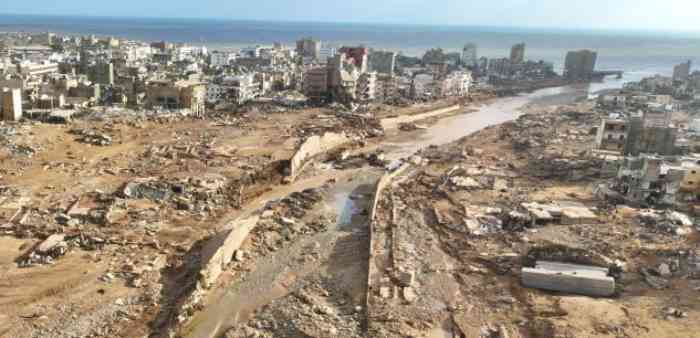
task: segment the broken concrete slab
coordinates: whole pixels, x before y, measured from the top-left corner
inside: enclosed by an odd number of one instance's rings
[[[608,269],[591,266],[550,262],[537,262],[536,267],[532,268],[526,267],[522,269],[521,279],[524,286],[529,287],[553,291],[557,291],[590,296],[605,297],[612,296],[615,292],[615,282],[614,278],[608,276]]]
[[[35,252],[44,255],[50,254],[53,251],[59,246],[65,246],[65,234],[54,234],[50,236],[36,247]]]

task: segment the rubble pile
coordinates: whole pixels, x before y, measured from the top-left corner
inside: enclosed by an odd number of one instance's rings
[[[164,181],[152,178],[133,180],[125,184],[121,190],[119,195],[124,198],[131,199],[147,199],[161,203],[172,203],[176,209],[196,213],[208,213],[224,206],[226,202],[226,198],[224,194],[225,188],[228,182],[224,176],[210,174],[199,177],[190,177],[185,179],[177,180]]]
[[[328,132],[337,132],[341,130],[347,134],[356,137],[360,139],[373,138],[384,136],[384,132],[380,120],[374,117],[362,115],[354,113],[337,112],[333,115],[329,114],[320,114],[312,121],[303,123],[296,128],[295,133],[295,137],[304,138],[314,135],[322,135]]]
[[[587,150],[593,139],[589,133],[591,116],[584,114],[582,118],[579,114],[525,114],[515,121],[501,126],[501,137],[511,140],[512,146],[516,153],[528,154],[530,174],[541,179],[562,179],[575,181],[599,176],[602,162],[596,158],[588,156]]]
[[[288,295],[275,301],[257,312],[247,323],[231,328],[226,332],[225,337],[236,338],[275,337],[344,337],[353,338],[366,337],[361,326],[364,315],[363,306],[353,305],[352,300],[345,294],[345,290],[340,289],[333,283],[319,278],[305,281]]]
[[[546,113],[530,113],[511,123],[486,129],[450,145],[424,149],[408,161],[412,166],[393,181],[379,199],[373,224],[368,299],[369,336],[392,337],[444,335],[467,336],[513,336],[592,336],[614,328],[619,335],[633,336],[648,334],[633,327],[635,320],[625,314],[612,320],[607,314],[634,303],[635,313],[663,320],[683,320],[693,306],[690,302],[668,309],[667,301],[673,302],[677,294],[692,295],[699,286],[694,246],[696,231],[692,217],[672,210],[648,211],[613,205],[596,197],[594,186],[615,178],[600,176],[602,162],[588,153],[593,140],[590,130],[598,121],[597,115],[565,108]],[[592,334],[590,323],[566,314],[551,316],[565,300],[574,299],[567,311],[591,302],[605,311],[591,315],[592,321],[612,321],[610,328],[598,328]],[[661,298],[649,304],[639,300],[638,293],[657,288]],[[615,297],[607,302],[572,295]]]
[[[686,236],[692,232],[694,224],[688,216],[679,212],[668,210],[665,211],[650,210],[646,211],[639,212],[639,219],[640,223],[654,230],[679,236]]]
[[[253,231],[251,236],[256,252],[250,254],[263,256],[287,246],[296,241],[299,236],[306,236],[325,231],[332,220],[328,219],[323,215],[317,217],[308,213],[322,200],[323,191],[318,189],[308,189],[301,192],[296,192],[278,201],[268,203],[257,226]]]
[[[80,129],[73,129],[69,132],[78,136],[76,141],[97,146],[107,146],[112,145],[113,140],[111,136],[94,130]]]

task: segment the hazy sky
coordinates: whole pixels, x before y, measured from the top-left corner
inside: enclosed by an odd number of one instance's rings
[[[342,1],[326,0],[123,0],[116,1],[86,0],[4,0],[0,13],[113,16],[222,18],[297,21],[327,21],[430,24],[581,28],[598,28],[700,31],[700,0],[503,0],[499,1],[481,0],[349,0]]]

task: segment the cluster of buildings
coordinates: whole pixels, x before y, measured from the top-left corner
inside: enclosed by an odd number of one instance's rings
[[[510,57],[502,58],[490,58],[482,57],[477,59],[476,48],[475,44],[469,44],[465,45],[462,55],[463,59],[481,76],[487,78],[490,83],[495,84],[509,83],[515,81],[523,81],[542,80],[554,78],[558,76],[554,71],[554,67],[552,63],[541,61],[532,61],[526,59],[526,43],[519,43],[511,47],[510,53]]]
[[[452,66],[445,59],[429,60],[407,67],[399,67],[398,56],[396,52],[372,50],[363,46],[343,47],[323,54],[320,40],[304,39],[297,43],[297,50],[308,67],[304,74],[303,92],[310,99],[317,102],[337,101],[342,102],[388,102],[400,99],[425,100],[454,96],[467,96],[472,81],[471,70]]]
[[[57,111],[75,111],[94,106],[117,106],[129,108],[185,112],[197,116],[205,114],[207,109],[244,104],[251,101],[273,99],[281,102],[322,104],[332,102],[349,103],[392,103],[426,101],[449,97],[466,97],[476,78],[487,79],[494,85],[516,81],[534,81],[558,77],[550,63],[529,61],[525,59],[526,46],[523,42],[512,47],[509,58],[496,59],[480,58],[476,44],[468,43],[460,53],[447,53],[438,48],[429,50],[420,58],[409,57],[391,51],[375,50],[360,46],[333,47],[313,38],[302,38],[291,48],[275,43],[270,46],[252,46],[233,51],[210,51],[206,48],[162,41],[149,43],[109,37],[81,36],[61,36],[50,33],[3,33],[0,37],[0,83],[3,119],[18,119],[26,112],[39,116]],[[587,50],[567,54],[565,75],[573,79],[589,79],[595,66],[596,54]],[[693,78],[679,68],[677,79]]]
[[[603,173],[614,178],[613,188],[628,204],[638,206],[669,207],[690,211],[700,200],[700,155],[697,155],[700,143],[700,120],[674,119],[674,113],[679,112],[680,104],[671,94],[660,94],[648,83],[657,81],[657,77],[630,84],[624,89],[607,93],[599,96],[598,101],[599,107],[610,113],[607,118],[602,119],[597,129],[596,148],[595,152],[603,161]]]
[[[637,83],[631,83],[626,86],[627,89],[632,90],[644,91],[655,94],[665,95],[669,95],[682,104],[689,106],[694,109],[700,108],[700,71],[692,71],[692,62],[688,61],[677,65],[673,68],[673,76],[657,76],[646,78]]]
[[[0,87],[6,92],[13,92],[12,97],[19,103],[7,106],[21,107],[13,119],[21,118],[23,112],[38,116],[60,111],[78,111],[83,108],[100,105],[119,105],[123,106],[186,110],[197,116],[205,112],[206,80],[202,77],[205,66],[201,60],[207,53],[206,49],[162,43],[147,44],[140,42],[108,38],[58,36],[50,33],[34,34],[9,33],[2,37],[5,42],[0,50]],[[4,119],[10,119],[8,113],[3,109]]]
[[[511,47],[510,57],[502,58],[488,58],[484,57],[478,58],[476,44],[470,43],[464,46],[461,56],[462,64],[474,71],[479,75],[488,78],[490,83],[497,84],[512,81],[544,80],[558,77],[552,63],[541,61],[531,61],[526,59],[526,43],[519,43]],[[597,52],[589,50],[569,51],[565,57],[563,78],[571,82],[591,81],[599,78],[600,74],[596,72]]]
[[[455,69],[437,64],[404,73],[399,71],[397,53],[350,46],[338,48],[327,46],[312,38],[301,38],[292,49],[275,42],[272,46],[253,46],[234,51],[209,51],[205,48],[162,41],[150,43],[108,37],[82,36],[61,36],[50,33],[3,33],[0,37],[0,83],[3,119],[14,120],[21,118],[23,112],[38,116],[59,111],[76,111],[95,106],[121,106],[130,108],[187,112],[197,116],[218,105],[238,105],[262,98],[278,98],[295,92],[313,102],[365,103],[394,101],[401,98],[420,99],[467,95],[472,79],[469,69]],[[424,81],[424,74],[429,75],[430,81]]]

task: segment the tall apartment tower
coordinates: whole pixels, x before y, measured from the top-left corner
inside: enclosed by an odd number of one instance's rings
[[[682,82],[687,80],[690,74],[691,65],[691,61],[689,59],[687,62],[674,66],[673,75],[673,81],[678,82]]]
[[[597,53],[590,50],[580,50],[578,51],[571,51],[567,53],[565,64],[564,77],[572,81],[589,80],[593,77],[597,60]]]
[[[519,64],[524,62],[525,58],[525,50],[526,46],[525,43],[521,43],[514,45],[511,49],[510,60],[512,64]]]
[[[464,46],[462,51],[461,60],[462,64],[469,67],[473,67],[477,66],[478,62],[477,47],[474,43],[469,43]]]
[[[369,65],[369,70],[380,74],[393,75],[395,68],[397,55],[395,52],[385,51],[372,51],[369,55],[368,59]]]
[[[320,59],[321,41],[310,38],[305,38],[297,41],[297,53],[303,57],[309,57],[318,60]]]

